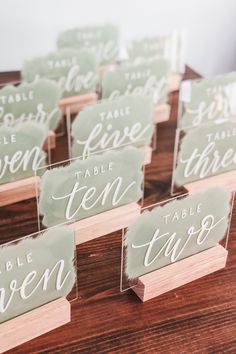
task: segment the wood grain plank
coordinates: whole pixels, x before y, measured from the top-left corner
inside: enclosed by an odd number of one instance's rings
[[[150,354],[201,354],[236,353],[236,288],[235,284],[236,272],[236,207],[234,207],[229,243],[229,254],[226,268],[210,275],[162,295],[143,304],[132,291],[119,293],[121,245],[121,231],[97,239],[78,246],[77,251],[79,290],[79,299],[72,304],[72,323],[18,347],[8,353],[14,354],[36,353],[53,354],[94,354],[116,353],[127,354],[145,353]],[[169,102],[171,106],[171,113],[169,121],[159,124],[157,128],[157,148],[152,157],[152,163],[146,167],[145,196],[145,205],[157,202],[170,196],[170,184],[172,171],[174,142],[176,124],[178,92],[170,95]],[[16,238],[37,231],[36,204],[34,200],[24,202],[5,207],[0,209],[0,242],[3,243]],[[57,148],[53,151],[52,156],[54,162],[65,159],[67,154],[66,137],[57,138]],[[0,81],[10,79],[16,79],[20,74],[0,74]],[[189,79],[198,78],[198,74],[187,68],[185,77]]]

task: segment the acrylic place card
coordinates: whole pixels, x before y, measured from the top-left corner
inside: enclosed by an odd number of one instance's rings
[[[125,290],[130,287],[134,287],[133,289],[143,301],[177,287],[220,268],[225,264],[227,253],[224,247],[218,244],[223,242],[227,245],[231,215],[232,208],[233,194],[222,187],[216,187],[194,195],[182,196],[143,209],[141,214],[128,228],[123,237],[123,261],[122,265],[121,290]]]
[[[126,234],[124,242],[125,260],[125,271],[129,279],[134,279],[145,274],[173,263],[214,246],[221,241],[224,237],[228,228],[231,205],[232,194],[228,191],[221,188],[213,188],[202,194],[172,200],[163,206],[155,207],[151,211],[145,210],[132,225],[130,225]]]
[[[26,237],[14,242],[6,244],[0,246],[1,260],[0,274],[1,282],[0,311],[0,324],[13,318],[59,298],[67,296],[74,286],[76,278],[75,257],[75,243],[73,230],[64,226],[49,229]]]
[[[39,198],[39,210],[43,218],[43,225],[48,227],[72,220],[80,220],[82,219],[131,202],[137,202],[142,196],[142,187],[143,175],[142,171],[143,155],[138,149],[131,147],[127,147],[122,150],[114,151],[108,151],[98,155],[93,155],[85,160],[77,159],[71,162],[71,164],[65,167],[54,168],[45,172],[42,177],[41,182],[41,192]]]
[[[167,102],[168,96],[168,89],[170,73],[170,66],[168,61],[164,59],[155,59],[144,63],[136,65],[134,64],[124,64],[115,69],[106,71],[102,82],[102,98],[107,99],[112,99],[120,97],[122,95],[143,95],[152,97],[154,105],[159,105]]]
[[[175,30],[171,34],[142,38],[131,41],[127,48],[128,56],[128,60],[134,62],[141,62],[148,59],[153,58],[165,58],[171,62],[171,71],[175,73],[184,73],[185,69],[185,47],[186,37],[184,32]]]
[[[36,193],[35,188],[35,171],[47,165],[47,156],[43,149],[44,143],[47,137],[47,130],[45,126],[32,122],[27,122],[12,126],[0,125],[0,206],[6,205],[30,198],[35,197]]]
[[[140,207],[136,204],[142,197],[143,173],[142,169],[143,161],[143,152],[133,146],[129,146],[121,150],[117,150],[107,151],[102,154],[92,155],[85,160],[79,159],[72,160],[68,166],[64,164],[46,171],[41,178],[40,191],[38,203],[38,207],[39,217],[42,216],[42,224],[47,227],[59,224],[65,222],[74,222],[75,227],[77,243],[86,242],[86,230],[94,234],[92,238],[98,237],[97,234],[102,235],[104,231],[100,231],[101,228],[107,230],[116,230],[121,229],[117,225],[129,223],[130,218],[139,213]],[[119,213],[123,213],[121,219]],[[37,173],[41,174],[40,169]]]
[[[0,123],[9,126],[13,126],[20,123],[27,122],[35,122],[53,131],[57,128],[61,118],[61,112],[58,106],[58,103],[61,96],[60,90],[55,83],[45,79],[41,79],[36,82],[30,83],[23,83],[17,86],[8,85],[0,90]]]
[[[30,82],[42,78],[47,78],[55,81],[62,92],[62,97],[67,97],[95,92],[98,81],[98,62],[96,57],[90,50],[81,50],[65,49],[52,53],[51,53],[44,57],[39,57],[25,62],[22,69],[22,76],[24,80]]]
[[[87,107],[79,113],[73,122],[71,131],[71,135],[73,139],[72,149],[72,156],[77,157],[81,156],[84,159],[94,153],[108,149],[112,149],[121,147],[126,144],[142,147],[146,147],[150,149],[150,156],[152,152],[151,142],[154,131],[153,116],[153,104],[150,97],[140,96],[123,96],[117,99],[111,100],[104,100],[97,104],[93,105]],[[150,162],[151,157],[147,160]]]
[[[84,49],[91,49],[97,57],[100,64],[103,65],[113,64],[113,63],[117,62],[119,55],[119,30],[116,26],[108,24],[103,25],[93,26],[80,27],[68,30],[60,34],[57,43],[59,49],[65,48]]]
[[[171,39],[170,35],[162,35],[164,36],[149,37],[145,37],[140,39],[132,40],[129,44],[127,48],[128,56],[128,60],[137,63],[141,63],[145,60],[152,58],[161,58],[170,59],[171,47]]]
[[[45,139],[46,141],[47,131],[45,127],[32,122],[27,123],[22,123],[15,126],[8,126],[4,125],[0,126],[0,184],[8,183],[14,181],[34,176],[34,171],[41,167],[46,165],[46,153],[42,149]]]
[[[70,306],[66,298],[71,291],[75,288],[76,280],[76,268],[75,245],[74,231],[70,228],[64,226],[60,226],[46,230],[0,246],[0,280],[1,285],[0,294],[0,328],[1,350],[6,350],[18,345],[70,321]],[[73,294],[74,298],[78,294]]]
[[[194,129],[177,130],[176,136],[174,169],[172,183],[172,192],[174,193],[176,187],[185,186],[188,190],[198,188],[197,183],[202,189],[205,182],[205,186],[212,183],[223,184],[231,190],[236,190],[236,123],[230,122],[219,124],[208,124],[200,126]]]
[[[236,72],[229,73],[209,79],[187,80],[182,82],[179,99],[179,103],[178,126],[181,128],[196,127],[203,124],[210,123],[221,123],[236,117]]]

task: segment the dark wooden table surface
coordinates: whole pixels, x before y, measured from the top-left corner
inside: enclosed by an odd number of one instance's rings
[[[210,354],[223,353],[236,353],[236,289],[235,285],[236,271],[236,206],[233,213],[229,244],[229,255],[226,269],[217,272],[142,304],[132,291],[120,293],[119,289],[120,273],[121,239],[121,231],[82,245],[77,248],[78,270],[79,299],[72,304],[72,319],[71,323],[14,349],[10,353],[20,354],[31,353],[79,353],[83,354],[96,353],[146,353],[177,354],[206,353]],[[177,111],[178,93],[173,93],[170,98],[171,107],[171,120],[159,125],[157,131],[157,150],[154,154],[152,164],[146,168],[145,197],[145,205],[160,201],[170,196],[170,189]],[[0,209],[0,238],[2,243],[37,231],[36,204],[34,200],[30,200]],[[57,143],[57,149],[53,153],[53,160],[57,161],[66,155],[65,141],[62,137]],[[0,74],[1,82],[17,79],[17,73]],[[186,78],[191,79],[199,76],[191,70],[187,69]]]

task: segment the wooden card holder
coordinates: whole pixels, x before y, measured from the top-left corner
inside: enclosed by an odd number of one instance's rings
[[[169,104],[162,104],[155,107],[154,112],[153,120],[155,124],[161,123],[169,120],[171,107],[170,106]]]
[[[60,100],[59,105],[64,115],[66,114],[66,111],[68,107],[69,107],[71,115],[72,114],[79,113],[83,107],[87,105],[96,103],[98,101],[98,97],[97,93],[93,92],[94,93],[90,93],[73,96],[64,98]]]
[[[1,324],[0,325],[0,353],[4,353],[4,352],[33,339],[40,336],[61,326],[71,321],[71,307],[69,301],[65,298],[61,298],[47,304],[37,308],[33,310],[15,318]]]
[[[178,91],[180,88],[181,83],[182,79],[182,75],[178,73],[173,73],[171,74],[170,83],[170,92]]]
[[[40,179],[39,177],[35,176],[33,177],[32,177],[0,185],[0,207],[1,207],[22,201],[32,198],[36,197],[36,186],[39,185]]]
[[[140,150],[142,150],[144,154],[144,160],[143,164],[146,165],[150,164],[152,159],[152,150],[153,150],[151,146],[147,145],[140,147]]]
[[[235,170],[224,173],[194,182],[184,185],[185,189],[190,193],[188,194],[194,194],[205,190],[210,188],[211,187],[216,186],[220,186],[224,187],[230,191],[232,191],[230,192],[236,191],[236,170]]]
[[[220,245],[216,246],[189,257],[142,276],[138,278],[138,282],[136,286],[132,288],[132,289],[143,302],[151,299],[176,288],[219,270],[225,267],[227,259],[228,251]]]
[[[56,133],[54,131],[50,130],[48,133],[48,136],[45,142],[44,141],[43,150],[48,151],[49,149],[52,150],[50,149],[55,149],[56,147]]]
[[[104,212],[73,223],[68,226],[73,227],[75,234],[76,246],[83,243],[111,233],[124,228],[128,227],[132,221],[140,215],[141,207],[136,203],[129,203],[129,204],[112,209]]]

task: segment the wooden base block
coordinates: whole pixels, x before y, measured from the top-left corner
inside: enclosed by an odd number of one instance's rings
[[[155,124],[163,122],[168,121],[170,116],[170,105],[168,104],[161,104],[163,105],[156,106],[154,110],[154,115],[153,120]]]
[[[224,187],[230,191],[236,191],[236,170],[232,171],[230,171],[222,174],[211,177],[201,180],[184,185],[184,186],[190,194],[194,194],[208,189],[211,187],[216,186],[220,186]]]
[[[220,245],[216,246],[167,266],[142,276],[138,278],[138,283],[132,290],[137,294],[140,299],[144,302],[183,285],[221,269],[225,267],[228,253],[227,250]]]
[[[57,148],[56,147],[56,135],[54,131],[49,131],[48,134],[48,136],[45,142],[44,143],[43,149],[46,151],[53,149]]]
[[[59,299],[51,302],[38,308],[15,318],[4,323],[0,324],[0,353],[4,353],[4,352],[33,339],[40,336],[65,324],[71,321],[71,313],[70,304],[64,297]]]
[[[180,88],[181,83],[182,79],[182,75],[178,73],[173,73],[171,74],[170,85],[170,92],[178,91]]]
[[[143,146],[139,148],[143,151],[144,155],[144,165],[150,164],[152,160],[152,147],[147,145],[145,146]]]
[[[67,107],[69,107],[71,115],[72,114],[74,114],[80,112],[82,108],[90,104],[93,104],[97,102],[98,101],[98,97],[97,93],[90,93],[86,94],[69,97],[67,97],[60,100],[59,105],[64,115],[66,112]]]
[[[136,203],[131,203],[124,206],[119,207],[96,215],[85,219],[83,219],[70,225],[74,229],[76,237],[76,245],[78,245],[105,235],[124,228],[129,226],[129,225],[134,219],[140,215],[141,207]]]
[[[40,178],[36,176],[29,178],[0,185],[0,207],[8,205],[29,199],[35,197],[36,197],[36,187],[38,183],[39,185],[40,179]]]

